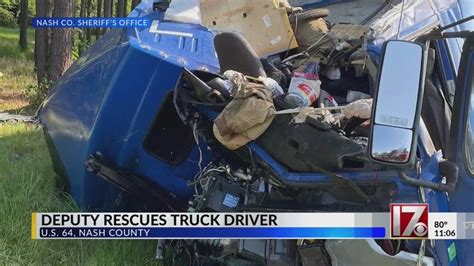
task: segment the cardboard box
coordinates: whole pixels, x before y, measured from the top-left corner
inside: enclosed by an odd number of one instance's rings
[[[274,54],[298,47],[295,36],[290,24],[286,11],[282,8],[277,7],[274,0],[261,0],[257,1],[251,0],[201,0],[201,13],[203,25],[211,29],[219,31],[227,31],[240,33],[247,39],[257,54],[262,57]]]

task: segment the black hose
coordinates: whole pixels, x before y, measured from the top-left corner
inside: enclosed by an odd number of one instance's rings
[[[397,170],[401,180],[406,183],[411,185],[418,186],[435,190],[443,191],[448,192],[453,192],[454,190],[454,186],[449,183],[448,184],[438,183],[423,180],[412,178],[407,175],[405,171],[401,170]]]

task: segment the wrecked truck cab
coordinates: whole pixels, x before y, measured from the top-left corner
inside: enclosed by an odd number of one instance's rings
[[[360,144],[333,130],[329,124],[312,117],[312,122],[296,124],[290,123],[292,115],[283,115],[274,121],[268,130],[254,143],[248,145],[248,154],[241,156],[238,151],[234,154],[216,142],[209,126],[223,108],[225,88],[219,91],[206,84],[219,73],[223,75],[223,67],[239,70],[250,76],[273,75],[284,75],[281,70],[267,71],[245,39],[234,34],[227,35],[228,40],[204,27],[195,25],[163,21],[163,12],[156,12],[151,9],[151,3],[144,2],[131,14],[148,17],[154,21],[150,29],[112,30],[79,60],[65,75],[45,102],[39,114],[45,128],[56,172],[69,182],[69,189],[82,208],[100,208],[113,206],[110,201],[118,193],[103,180],[97,178],[97,174],[124,190],[140,190],[132,187],[139,181],[126,182],[128,176],[154,184],[149,188],[165,191],[170,200],[185,200],[193,194],[192,189],[188,184],[204,165],[222,153],[225,161],[238,160],[232,167],[239,171],[245,171],[258,162],[263,165],[260,175],[271,175],[285,186],[293,186],[300,189],[333,190],[328,196],[333,201],[364,203],[377,202],[376,208],[386,208],[391,195],[395,194],[397,177],[394,171],[380,171],[364,159],[364,144]],[[184,97],[181,93],[184,79],[190,79],[192,88],[197,96]],[[348,25],[337,31],[337,24],[331,34],[339,38],[341,32],[347,32]],[[329,84],[338,89],[341,85],[326,78],[322,85],[322,89]],[[379,195],[376,191],[366,192],[383,186],[383,191],[375,202],[369,194]],[[189,113],[185,117],[177,102],[188,101],[184,109]],[[234,50],[225,51],[230,44],[235,45],[239,40],[242,45]],[[350,170],[345,177],[331,172],[344,169]],[[108,175],[101,172],[106,167],[117,171]],[[217,95],[220,102],[210,101],[210,94]],[[293,81],[290,77],[285,84],[290,87]],[[209,149],[213,141],[217,143],[213,151]],[[342,199],[334,199],[335,194],[343,194]],[[287,60],[284,67],[289,65],[295,63]],[[361,183],[372,188],[360,188]],[[284,98],[282,107],[289,103]],[[298,62],[299,58],[292,55],[294,61]],[[349,190],[354,193],[338,193]],[[373,176],[377,173],[378,178],[374,181]],[[217,57],[214,51],[221,52]],[[317,64],[312,71],[317,71]],[[219,38],[222,42],[219,48]]]
[[[318,39],[301,39],[295,34],[299,47],[293,47],[293,34],[286,35],[288,43],[269,52],[262,47],[255,49],[251,44],[266,34],[255,35],[248,39],[236,34],[227,34],[208,26],[164,20],[163,7],[153,9],[153,1],[144,1],[129,15],[150,18],[153,22],[149,29],[125,29],[109,31],[67,71],[47,98],[38,113],[44,128],[55,171],[60,176],[81,208],[95,210],[133,209],[137,210],[212,211],[386,211],[391,202],[430,202],[430,211],[472,211],[472,195],[466,190],[473,186],[466,173],[460,170],[460,184],[448,193],[438,187],[428,187],[427,183],[441,184],[443,177],[452,174],[453,167],[445,167],[442,151],[449,150],[448,160],[459,163],[459,144],[448,144],[439,128],[439,117],[431,115],[439,110],[452,95],[439,96],[439,92],[454,92],[444,87],[444,80],[449,68],[456,68],[449,58],[456,52],[444,42],[435,42],[429,47],[437,51],[432,72],[426,75],[434,77],[426,87],[422,115],[418,128],[415,166],[402,172],[399,168],[370,160],[367,153],[372,115],[348,117],[341,108],[375,95],[377,73],[381,63],[381,44],[388,39],[397,37],[393,30],[396,23],[393,12],[386,12],[387,25],[378,20],[373,25],[374,40],[365,37],[369,26],[317,23]],[[234,101],[252,97],[252,105],[272,111],[250,126],[237,131],[228,118],[235,114],[229,106],[243,106],[250,101]],[[404,27],[398,37],[411,41],[434,28],[432,16]],[[437,241],[435,259],[441,261],[450,261],[445,250],[452,242]],[[282,26],[292,24],[279,9],[271,19],[284,19]],[[457,94],[457,113],[468,104],[461,94]],[[443,2],[442,8],[433,12],[444,19],[450,5]],[[462,134],[464,126],[458,117],[458,129],[447,134]],[[220,47],[219,36],[233,39]],[[240,39],[240,49],[226,49]],[[464,243],[457,246],[467,251],[471,244]],[[237,140],[237,146],[229,146],[229,140]],[[417,9],[410,5],[407,12]],[[206,23],[220,23],[211,19]],[[436,20],[443,25],[450,22]],[[237,86],[248,90],[234,90]]]
[[[395,171],[381,171],[365,159],[365,139],[358,143],[333,130],[329,124],[312,117],[299,124],[290,123],[293,115],[282,115],[274,121],[261,137],[233,154],[216,141],[209,126],[223,108],[226,99],[221,98],[220,102],[208,101],[210,96],[188,97],[186,107],[188,114],[184,117],[177,101],[183,101],[187,98],[180,94],[184,79],[192,77],[200,89],[205,88],[210,80],[230,68],[241,71],[250,76],[282,76],[282,85],[291,86],[292,79],[284,76],[281,70],[269,68],[270,62],[261,62],[246,40],[234,34],[228,35],[229,40],[203,26],[163,21],[164,13],[151,9],[151,2],[144,2],[130,15],[150,18],[153,22],[150,29],[112,30],[73,65],[49,96],[39,114],[44,125],[56,172],[68,182],[68,187],[82,208],[111,208],[120,190],[133,191],[140,195],[159,194],[167,201],[187,201],[193,194],[193,189],[188,185],[205,164],[216,160],[216,156],[222,156],[225,166],[237,171],[248,172],[257,163],[260,176],[272,176],[283,186],[293,187],[306,193],[308,189],[325,195],[331,203],[345,202],[357,209],[367,209],[364,203],[371,202],[374,209],[384,209],[402,185],[397,185],[398,177]],[[340,96],[338,89],[343,86],[326,73],[321,88],[328,90],[335,88],[324,100]],[[350,26],[335,25],[332,35],[341,39]],[[283,62],[287,72],[292,70],[286,66],[300,62],[301,58],[290,55],[294,59]],[[140,192],[137,183],[144,183],[144,189],[163,191],[167,193]],[[221,95],[225,92],[210,88],[208,94]],[[228,45],[235,45],[239,40],[242,46],[227,50]],[[121,188],[117,191],[105,181],[111,182]],[[411,199],[405,196],[403,200],[417,201],[416,193]],[[110,168],[113,173],[103,174],[102,170]],[[338,75],[356,76],[352,71]],[[294,104],[283,99],[281,108],[288,104]],[[134,176],[135,181],[126,181],[128,176]],[[357,27],[356,34],[363,35]],[[255,181],[256,175],[248,181]],[[309,208],[314,202],[307,202]],[[336,171],[345,175],[330,172]]]
[[[220,73],[219,63],[214,50],[214,32],[203,26],[163,21],[163,12],[153,11],[151,1],[145,1],[130,15],[150,18],[153,22],[150,29],[111,30],[76,62],[58,83],[48,97],[39,113],[50,148],[56,173],[65,181],[69,190],[80,206],[87,209],[112,208],[120,192],[103,179],[97,177],[100,171],[98,162],[117,171],[114,176],[133,176],[153,185],[144,188],[160,189],[168,200],[187,200],[192,194],[193,189],[188,184],[199,171],[197,163],[202,153],[203,163],[213,157],[202,141],[200,152],[191,128],[181,123],[174,102],[175,89],[186,68],[201,73]],[[252,143],[253,153],[288,184],[308,184],[318,186],[315,182],[331,186],[334,182],[333,178],[319,172],[314,174],[293,172],[277,161],[257,144]],[[370,185],[372,178],[356,171],[353,175]],[[121,187],[120,182],[108,176],[107,180],[125,190],[132,189]],[[393,187],[391,183],[393,174],[387,174],[386,182],[388,187]],[[201,108],[203,114],[212,113],[209,109]],[[208,116],[210,123],[218,113]],[[144,195],[157,193],[138,193]],[[385,174],[380,174],[381,180]]]

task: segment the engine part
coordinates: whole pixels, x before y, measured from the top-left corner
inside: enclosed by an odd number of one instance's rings
[[[268,129],[257,141],[271,156],[291,169],[300,172],[320,172],[322,168],[328,170],[332,170],[343,169],[344,161],[347,157],[356,157],[364,152],[364,148],[358,144],[334,131],[318,126],[322,122],[312,121],[309,116],[304,124],[293,124],[291,115],[279,115]]]
[[[299,244],[298,245],[298,250],[302,266],[318,265],[327,266],[331,265],[331,259],[324,246],[324,241],[316,240],[298,240]]]
[[[236,177],[241,181],[250,181],[252,180],[252,176],[251,175],[244,172],[244,171],[240,169],[236,171],[231,172],[233,173],[231,174]]]
[[[242,205],[245,197],[245,190],[242,189],[239,183],[236,183],[223,177],[223,174],[215,174],[205,177],[203,177],[198,181],[201,186],[203,191],[202,195],[196,195],[194,200],[190,202],[190,211],[197,211],[212,210],[218,212],[228,212],[235,211],[236,208]]]
[[[239,253],[243,254],[248,253],[254,254],[260,257],[265,259],[266,264],[271,265],[293,265],[296,257],[296,244],[294,240],[274,240],[252,239],[241,239],[239,245]]]

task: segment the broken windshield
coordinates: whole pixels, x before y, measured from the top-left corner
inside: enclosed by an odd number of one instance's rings
[[[412,40],[418,36],[438,25],[439,25],[439,13],[451,7],[452,5],[458,2],[455,0],[436,0],[432,1],[428,0],[408,0],[404,1],[393,1],[398,3],[371,24],[371,28],[374,30],[377,39],[376,44],[380,44],[389,39],[405,39]],[[402,19],[400,21],[400,15],[402,11],[403,13]]]

